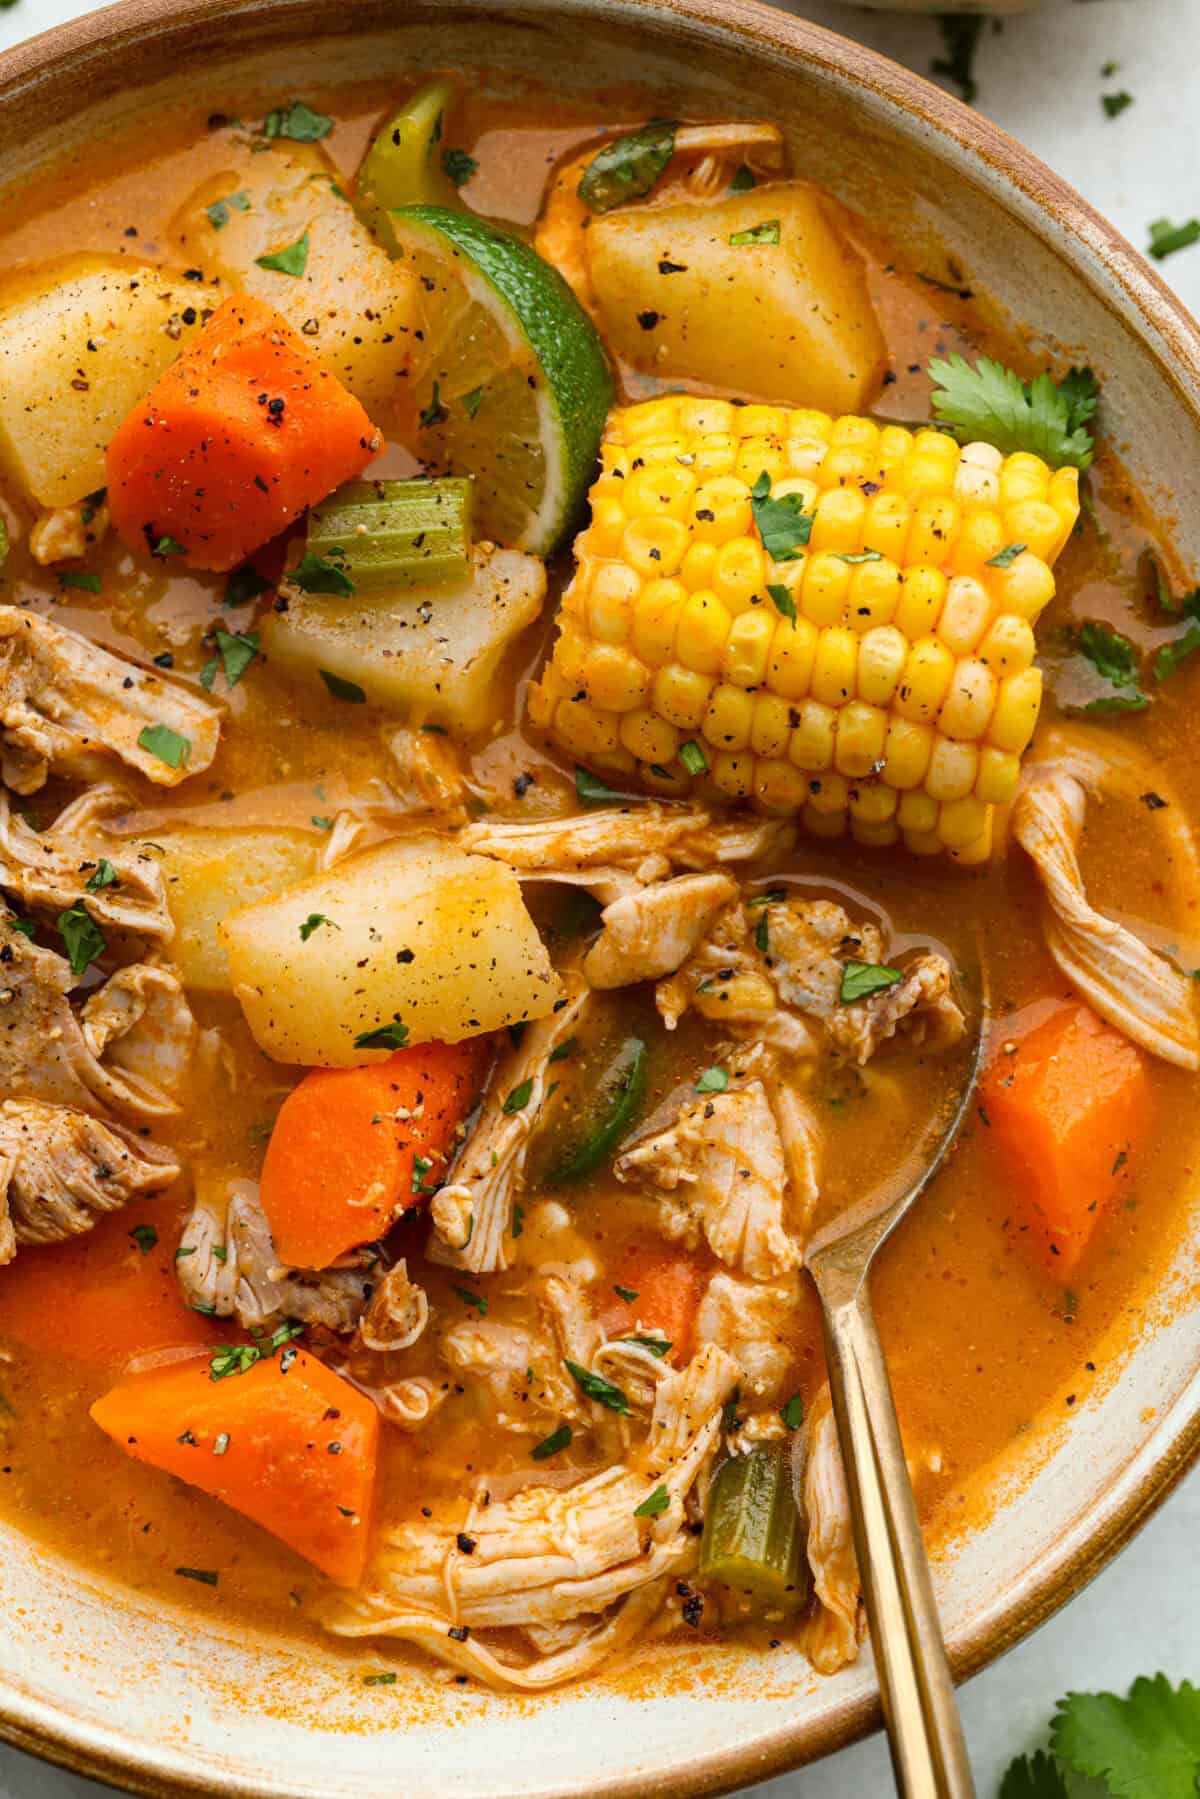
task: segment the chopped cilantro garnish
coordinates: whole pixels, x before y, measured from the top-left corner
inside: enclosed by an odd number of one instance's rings
[[[314,142],[324,139],[333,128],[333,119],[308,107],[303,101],[293,101],[289,106],[268,112],[263,122],[262,132],[268,139],[283,138],[301,142]]]
[[[215,642],[228,687],[232,688],[236,685],[259,653],[259,632],[231,633],[219,625],[215,631]]]
[[[224,604],[229,607],[235,607],[249,602],[269,590],[271,584],[260,575],[257,570],[247,563],[232,571],[227,577],[224,593]]]
[[[162,723],[144,726],[138,737],[139,746],[168,766],[174,769],[186,767],[190,758],[191,741]]]
[[[512,1115],[524,1109],[531,1097],[534,1083],[532,1076],[519,1083],[507,1096],[502,1105],[502,1112],[507,1115]]]
[[[1133,96],[1126,91],[1121,90],[1113,93],[1102,95],[1101,102],[1105,115],[1110,119],[1116,118],[1133,104]]]
[[[475,1308],[482,1316],[487,1315],[489,1308],[489,1304],[487,1296],[477,1291],[453,1284],[452,1290],[463,1302]]]
[[[455,147],[446,147],[442,154],[442,168],[455,187],[461,188],[476,172],[479,166],[478,161],[463,149]]]
[[[77,977],[81,976],[92,961],[102,955],[107,947],[106,939],[98,926],[80,901],[60,912],[57,919],[57,927],[67,953],[72,973]]]
[[[404,1047],[408,1038],[408,1027],[397,1020],[374,1028],[359,1034],[354,1040],[354,1048],[373,1048],[396,1049]]]
[[[652,1517],[665,1512],[670,1506],[670,1495],[666,1486],[659,1484],[634,1510],[634,1517]]]
[[[139,1224],[131,1229],[129,1234],[143,1255],[147,1254],[158,1244],[158,1233],[154,1226],[147,1224]]]
[[[532,1459],[540,1461],[558,1453],[571,1443],[573,1435],[572,1427],[564,1422],[555,1431],[531,1448],[530,1453]]]
[[[172,536],[168,534],[164,534],[155,540],[151,547],[151,555],[161,559],[169,556],[186,554],[186,548]]]
[[[781,583],[767,583],[767,591],[777,610],[781,615],[788,619],[794,628],[797,626],[797,614],[795,601],[789,589]]]
[[[1114,690],[1090,700],[1083,708],[1086,713],[1118,713],[1142,710],[1149,705],[1149,697],[1141,690],[1137,651],[1130,641],[1106,623],[1089,620],[1081,626],[1075,638],[1075,649]]]
[[[479,386],[471,390],[463,396],[463,406],[469,418],[474,419],[479,409],[483,395],[483,388]]]
[[[614,1285],[613,1289],[625,1304],[633,1304],[639,1296],[639,1291],[618,1285]]]
[[[813,522],[812,515],[804,512],[799,494],[789,493],[776,498],[771,497],[771,478],[765,470],[760,473],[751,490],[751,508],[754,523],[758,529],[767,554],[776,561],[796,560],[809,541]]]
[[[299,934],[301,941],[306,943],[316,931],[323,927],[335,930],[341,929],[331,918],[315,912],[309,914],[305,920],[299,925]]]
[[[803,1422],[804,1412],[802,1396],[798,1393],[794,1393],[780,1409],[780,1416],[786,1428],[790,1430],[797,1430]]]
[[[342,677],[331,671],[321,668],[318,672],[331,696],[345,703],[360,704],[366,701],[365,690],[359,685]]]
[[[218,1585],[218,1573],[214,1570],[177,1566],[173,1572],[178,1576],[214,1587]]]
[[[238,190],[207,205],[205,210],[210,223],[216,231],[222,229],[229,221],[231,214],[231,208],[244,212],[250,210],[250,201],[248,193],[244,190]]]
[[[707,772],[709,764],[704,750],[700,743],[694,739],[689,739],[680,746],[678,752],[678,759],[689,774],[696,776]]]
[[[609,787],[602,779],[581,766],[575,768],[575,785],[578,799],[584,804],[599,804],[620,800],[622,796]]]
[[[734,194],[738,194],[750,191],[756,186],[756,179],[754,173],[744,161],[735,172],[730,182],[729,192]]]
[[[776,245],[780,243],[780,219],[765,221],[754,227],[732,233],[727,240],[731,246],[757,245],[761,244]]]
[[[93,872],[86,883],[86,891],[96,893],[105,887],[117,884],[117,876],[111,861],[104,857],[100,857]]]
[[[850,1004],[862,1000],[899,982],[903,977],[901,970],[883,965],[878,965],[850,959],[843,964],[839,993],[841,1004]]]
[[[619,1340],[632,1343],[644,1348],[657,1359],[663,1359],[673,1346],[671,1341],[664,1338],[650,1335],[632,1335]]]
[[[1025,543],[1013,542],[1006,545],[993,556],[987,560],[987,566],[1002,569],[1008,568],[1027,548]]]
[[[277,251],[255,258],[256,266],[268,271],[279,272],[292,277],[301,277],[306,273],[310,244],[309,232],[306,230],[299,239]]]
[[[1151,222],[1150,229],[1149,254],[1157,260],[1161,260],[1200,241],[1200,219],[1193,218],[1179,225],[1175,225],[1165,217]]]
[[[605,145],[584,170],[577,188],[577,195],[592,212],[606,212],[630,200],[641,197],[652,191],[673,155],[677,124],[667,120],[652,120],[644,126]]]
[[[98,594],[102,591],[102,579],[99,574],[79,571],[65,571],[58,574],[58,580],[61,588],[80,590]]]
[[[696,1093],[703,1095],[724,1092],[729,1084],[729,1076],[726,1069],[718,1065],[713,1065],[703,1071],[695,1083],[694,1089]]]
[[[441,399],[439,382],[435,379],[432,385],[431,397],[427,405],[419,411],[418,422],[421,428],[430,428],[446,421],[450,413]]]
[[[585,1395],[596,1402],[617,1413],[627,1415],[631,1412],[628,1399],[622,1390],[601,1376],[595,1374],[570,1359],[564,1358],[564,1365]]]

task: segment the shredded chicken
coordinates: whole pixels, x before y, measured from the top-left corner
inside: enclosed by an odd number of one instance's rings
[[[7,1099],[0,1103],[0,1264],[13,1260],[18,1245],[51,1243],[88,1231],[100,1216],[119,1209],[131,1199],[160,1190],[178,1177],[181,1168],[167,1152],[114,1124],[107,1124],[76,1108],[25,1099]]]
[[[374,1287],[373,1258],[368,1255],[351,1264],[314,1272],[289,1268],[279,1262],[254,1181],[233,1180],[202,1183],[183,1231],[175,1267],[186,1303],[219,1317],[235,1316],[244,1329],[259,1330],[287,1319],[323,1326],[337,1334],[350,1334],[359,1322]]]
[[[807,1420],[807,1446],[803,1477],[803,1512],[808,1524],[807,1552],[819,1608],[806,1633],[805,1650],[817,1671],[830,1675],[858,1658],[860,1586],[846,1481],[828,1387],[814,1401]]]
[[[789,1228],[786,1212],[787,1172],[782,1143],[762,1079],[735,1071],[727,1089],[684,1105],[671,1128],[642,1140],[618,1158],[613,1169],[620,1180],[646,1180],[660,1195],[660,1227],[668,1238],[694,1246],[703,1238],[722,1262],[759,1280],[774,1279],[802,1263],[802,1244]]]
[[[952,972],[944,957],[934,954],[921,954],[905,966],[901,980],[851,1005],[841,1006],[828,1022],[829,1039],[852,1061],[863,1067],[882,1044],[904,1027],[909,1042],[937,1049],[950,1048],[962,1039],[967,1023],[952,991]]]
[[[585,977],[594,989],[608,989],[656,979],[673,972],[695,951],[718,911],[738,895],[737,882],[727,874],[716,872],[685,875],[653,884],[615,900],[603,910],[601,934],[588,951],[582,967]]]
[[[423,1335],[428,1323],[430,1310],[428,1298],[423,1288],[409,1277],[405,1260],[400,1259],[379,1281],[359,1322],[357,1341],[368,1350],[382,1353],[399,1351],[412,1346]]]
[[[1148,1052],[1190,1070],[1200,1069],[1200,1031],[1194,982],[1141,941],[1127,926],[1096,911],[1086,898],[1077,852],[1086,806],[1086,791],[1074,775],[1058,767],[1031,770],[1014,806],[1011,829],[1038,869],[1046,900],[1045,939],[1054,961],[1101,1016]]]
[[[175,1092],[195,1039],[195,1027],[177,978],[168,970],[141,963],[124,969],[95,991],[78,1014],[67,998],[76,981],[65,959],[33,942],[0,919],[0,1091],[11,1097],[35,1098],[88,1110],[100,1107],[141,1121],[168,1116],[179,1110]]]
[[[527,823],[485,819],[467,827],[458,838],[462,849],[502,860],[520,874],[540,874],[561,879],[589,871],[619,872],[635,876],[639,886],[664,879],[673,869],[701,873],[732,864],[777,859],[796,843],[795,827],[783,821],[758,819],[714,820],[702,807],[647,804],[605,808],[564,818],[543,819]]]
[[[118,786],[106,783],[91,787],[62,810],[51,825],[39,833],[11,808],[7,793],[0,789],[0,888],[25,911],[40,910],[56,915],[85,898],[86,908],[100,926],[166,945],[174,938],[174,927],[167,905],[164,876],[156,858],[111,835],[105,829],[112,816],[127,809],[130,797]]]
[[[391,734],[387,746],[393,761],[395,773],[394,787],[398,806],[405,816],[433,815],[446,828],[466,822],[466,783],[455,748],[450,740],[435,733],[402,727]]]
[[[29,548],[34,559],[40,566],[50,566],[59,562],[83,557],[90,547],[100,543],[108,533],[109,513],[106,505],[100,503],[92,506],[80,504],[43,512],[29,529]]]
[[[488,1395],[490,1428],[524,1434],[565,1419],[578,1426],[608,1422],[584,1395],[565,1367],[566,1359],[591,1369],[601,1335],[578,1285],[559,1276],[549,1276],[535,1284],[539,1315],[537,1325],[516,1325],[485,1316],[466,1318],[445,1332],[440,1341],[440,1355],[458,1379],[477,1383]]]
[[[718,1348],[707,1345],[682,1369],[662,1380],[645,1439],[624,1461],[565,1487],[533,1483],[504,1501],[482,1491],[468,1511],[450,1520],[404,1522],[387,1529],[360,1591],[339,1595],[324,1619],[332,1632],[351,1637],[393,1636],[417,1643],[445,1662],[498,1688],[538,1691],[594,1670],[659,1609],[669,1584],[694,1569],[700,1548],[692,1526],[719,1440],[722,1406],[738,1381],[738,1366]],[[524,1633],[530,1652],[524,1661],[479,1636],[492,1628]],[[667,1506],[651,1515],[635,1516],[646,1497],[665,1488]]]
[[[573,1034],[590,998],[587,988],[579,988],[550,1015],[529,1025],[520,1044],[499,1061],[478,1119],[453,1171],[453,1178],[435,1194],[430,1207],[435,1230],[428,1254],[432,1260],[478,1273],[492,1272],[512,1265],[512,1209],[522,1187],[530,1142],[535,1132],[544,1128],[551,1114],[554,1083],[550,1060],[553,1051]],[[528,1097],[518,1109],[505,1110],[506,1100],[529,1083]]]
[[[104,776],[114,756],[161,785],[172,786],[209,766],[217,749],[221,712],[214,703],[151,669],[146,669],[45,618],[10,606],[0,606],[0,770],[8,787],[23,795],[37,791],[51,773],[85,781]]]
[[[795,1280],[767,1284],[742,1281],[720,1271],[711,1277],[697,1315],[696,1334],[698,1343],[715,1343],[733,1357],[742,1368],[741,1394],[766,1402],[779,1397],[794,1359],[793,1343],[800,1295]]]

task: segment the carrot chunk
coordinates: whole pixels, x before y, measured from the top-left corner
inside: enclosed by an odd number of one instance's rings
[[[168,1472],[219,1499],[273,1533],[340,1585],[355,1585],[361,1578],[366,1557],[378,1450],[379,1414],[371,1401],[316,1358],[292,1347],[239,1373],[213,1381],[208,1357],[125,1378],[91,1407],[92,1420],[134,1458]]]
[[[610,1337],[634,1333],[636,1324],[644,1333],[663,1337],[670,1343],[669,1359],[677,1364],[687,1359],[692,1352],[697,1313],[709,1271],[690,1258],[674,1253],[660,1245],[632,1241],[620,1261],[611,1301],[606,1306],[599,1322]]]
[[[36,1353],[69,1360],[114,1377],[132,1357],[163,1349],[186,1349],[220,1342],[228,1330],[185,1305],[175,1274],[174,1253],[179,1240],[179,1194],[167,1192],[99,1220],[91,1231],[61,1243],[22,1248],[14,1262],[0,1273],[0,1335]]]
[[[1005,1169],[1013,1209],[1024,1227],[1023,1235],[1056,1279],[1066,1282],[1075,1269],[1105,1208],[1113,1201],[1145,1135],[1148,1110],[1148,1086],[1142,1053],[1085,1005],[1072,1003],[1053,1011],[1016,1040],[1016,1048],[999,1054],[987,1072],[982,1089],[983,1113],[991,1127],[986,1139]]]
[[[363,408],[322,365],[280,314],[260,300],[241,295],[228,299],[118,428],[107,452],[108,502],[115,529],[129,547],[179,559],[195,568],[228,571],[334,489],[362,472],[382,441]]]
[[[478,1038],[451,1045],[432,1043],[402,1048],[380,1063],[362,1067],[311,1071],[291,1093],[278,1113],[261,1174],[260,1194],[280,1259],[293,1266],[322,1269],[352,1247],[382,1237],[400,1211],[426,1200],[440,1183],[457,1128],[472,1105],[488,1049]]]

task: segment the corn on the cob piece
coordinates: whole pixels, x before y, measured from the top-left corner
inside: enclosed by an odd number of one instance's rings
[[[1011,799],[1040,708],[1043,676],[1035,666],[1033,624],[1054,593],[1052,567],[1078,517],[1078,472],[978,443],[962,448],[948,435],[809,411],[732,403],[675,394],[616,411],[609,418],[588,524],[575,542],[576,572],[562,604],[554,655],[529,697],[530,719],[582,762],[669,797],[695,790],[775,814],[799,815],[818,836],[852,835],[861,842],[980,861],[990,853],[994,809]],[[809,542],[786,561],[769,557],[754,521],[751,490],[765,471],[775,499],[794,493],[811,519]]]

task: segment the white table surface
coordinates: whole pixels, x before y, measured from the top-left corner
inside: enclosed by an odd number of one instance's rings
[[[1181,223],[1200,209],[1200,0],[1044,0],[1041,11],[985,28],[976,61],[979,108],[1032,148],[1106,214],[1140,248],[1147,246],[1149,221],[1162,216]],[[1056,1699],[1068,1690],[1124,1690],[1136,1675],[1163,1670],[1175,1680],[1200,1677],[1200,1593],[1196,1547],[1200,1540],[1200,1473],[1195,1474],[1110,1569],[1051,1623],[964,1689],[961,1702],[981,1799],[992,1799],[1010,1757],[1041,1742]],[[750,1789],[745,1799],[882,1799],[892,1790],[885,1746],[878,1738],[831,1757],[814,1768]],[[937,25],[929,20],[890,17],[832,0],[791,0],[788,9],[860,39],[924,74],[941,48]],[[84,1799],[105,1789],[0,1747],[0,1799]],[[89,9],[77,0],[22,0],[0,15],[0,49]],[[1200,311],[1199,245],[1168,260],[1162,270],[1187,304]],[[1120,89],[1133,94],[1135,103],[1114,121],[1105,117],[1099,96]],[[1100,73],[1110,60],[1120,65],[1111,78]]]

